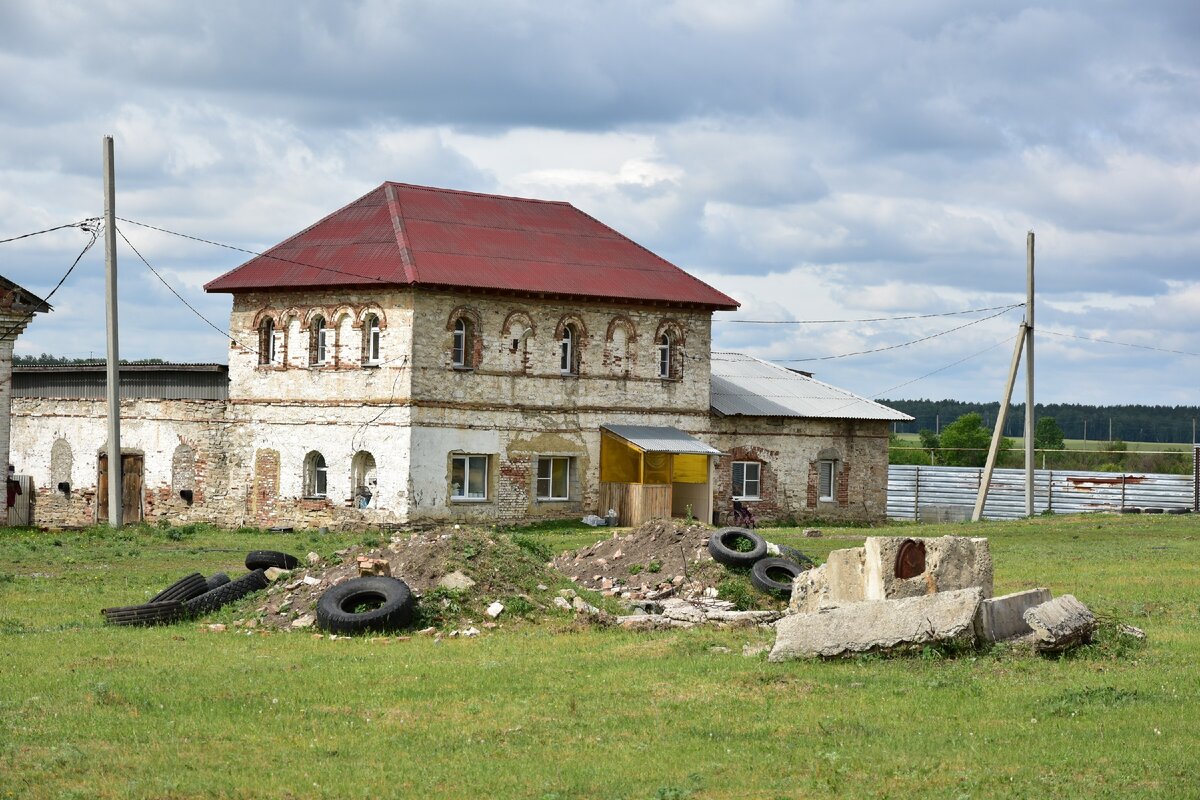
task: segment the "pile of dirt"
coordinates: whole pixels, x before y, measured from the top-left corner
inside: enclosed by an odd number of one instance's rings
[[[591,546],[559,555],[552,563],[555,568],[575,581],[577,585],[632,600],[652,599],[670,594],[695,597],[714,587],[726,573],[724,567],[714,562],[707,548],[712,531],[709,527],[675,520],[653,520],[624,534],[614,533],[611,537]]]
[[[387,560],[391,575],[406,582],[418,597],[416,627],[450,627],[462,624],[496,625],[485,611],[495,601],[505,606],[497,620],[564,613],[554,602],[560,591],[575,587],[569,579],[546,565],[550,555],[533,537],[511,536],[455,527],[395,536],[386,546],[374,548],[352,548],[340,551],[329,562],[319,561],[280,578],[269,590],[266,604],[259,608],[261,624],[277,628],[310,628],[318,599],[332,587],[359,574],[357,558],[361,556]]]

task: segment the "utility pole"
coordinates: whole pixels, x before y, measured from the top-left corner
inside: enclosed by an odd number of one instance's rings
[[[1035,429],[1034,424],[1035,395],[1034,388],[1034,252],[1035,236],[1032,230],[1027,233],[1027,294],[1025,335],[1026,361],[1025,455],[1026,481],[1026,516],[1033,516],[1034,512],[1035,469],[1034,436]]]
[[[1087,439],[1087,421],[1086,417],[1083,421],[1083,439],[1086,443]]]
[[[115,217],[115,195],[113,137],[106,135],[103,139],[105,260],[106,264],[106,322],[107,344],[106,392],[108,419],[108,514],[110,528],[119,529],[123,524],[123,503],[120,431],[120,395],[118,341],[117,267]]]

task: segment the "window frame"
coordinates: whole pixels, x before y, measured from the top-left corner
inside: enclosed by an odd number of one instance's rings
[[[471,337],[471,322],[464,317],[460,316],[456,319],[452,335],[451,362],[453,369],[472,369],[469,349]]]
[[[818,502],[836,502],[837,490],[837,461],[833,459],[820,459],[817,463],[817,495]],[[825,477],[822,473],[827,471],[829,490],[828,494],[822,493],[822,485],[825,481]]]
[[[483,454],[452,454],[451,459],[450,501],[455,502],[487,502],[491,499],[489,493],[490,467],[490,456]],[[482,461],[483,467],[482,477],[483,495],[472,496],[470,492],[472,462]],[[459,461],[463,462],[463,484],[459,489],[459,493],[455,494],[454,474],[455,466]]]
[[[366,319],[364,336],[365,342],[363,364],[367,366],[377,366],[381,360],[381,325],[378,315],[372,314]]]
[[[661,379],[671,379],[671,374],[672,351],[673,341],[669,332],[664,331],[661,336],[657,346],[658,352],[658,377]]]
[[[578,349],[578,333],[573,325],[568,324],[563,327],[562,337],[559,341],[560,353],[560,374],[567,376],[576,376],[580,373],[577,355]]]
[[[258,366],[276,366],[278,353],[277,342],[277,333],[274,319],[270,317],[265,317],[259,326],[259,338]]]
[[[572,464],[573,456],[566,456],[548,455],[538,457],[536,461],[536,471],[534,477],[536,500],[540,502],[567,502],[571,500],[571,481],[573,469]],[[566,469],[562,487],[564,492],[561,496],[554,494],[554,464],[557,460],[565,463]],[[548,475],[543,478],[542,473],[542,463],[548,464]],[[542,490],[543,482],[549,487],[548,493],[544,494]]]
[[[304,499],[328,499],[328,463],[321,452],[314,450],[306,455],[304,463]]]
[[[757,461],[739,460],[731,462],[731,494],[733,500],[742,501],[758,501],[762,499],[762,463]],[[753,481],[756,492],[752,495],[745,492],[748,481],[746,477],[747,467],[754,467],[755,475]],[[740,495],[736,490],[738,481],[736,475],[738,467],[742,468],[742,492]]]
[[[310,343],[309,366],[324,366],[329,363],[328,354],[328,336],[329,328],[323,316],[319,316],[310,321]]]

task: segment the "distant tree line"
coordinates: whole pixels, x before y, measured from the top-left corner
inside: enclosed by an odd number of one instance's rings
[[[76,365],[101,364],[106,363],[104,358],[71,358],[44,353],[36,356],[28,355],[13,355],[13,366],[34,365]],[[169,363],[160,358],[130,360],[126,359],[120,359],[120,364],[162,364]]]
[[[1037,404],[1035,418],[1053,417],[1067,439],[1083,439],[1100,442],[1115,440],[1134,442],[1177,443],[1192,443],[1194,422],[1200,418],[1200,406],[1164,406],[1130,405],[1104,406],[1076,404]],[[878,402],[913,416],[916,421],[909,423],[896,423],[894,433],[917,433],[926,428],[937,433],[943,428],[966,414],[975,413],[980,415],[983,426],[990,431],[994,425],[999,409],[999,403],[974,403],[951,400],[882,400]],[[1006,436],[1021,437],[1024,429],[1024,403],[1010,405],[1004,432]]]

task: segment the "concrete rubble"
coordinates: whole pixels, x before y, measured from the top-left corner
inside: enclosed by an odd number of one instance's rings
[[[1072,647],[1089,642],[1098,625],[1093,613],[1072,595],[1068,594],[1024,611],[1024,620],[1032,630],[1034,648],[1041,652],[1061,652]]]
[[[710,623],[725,627],[752,626],[774,622],[784,615],[781,611],[737,611],[732,602],[705,598],[697,598],[690,600],[671,598],[662,602],[656,613],[640,613],[616,617],[614,622],[621,627],[632,630],[649,630],[673,628],[690,628],[698,625]]]

